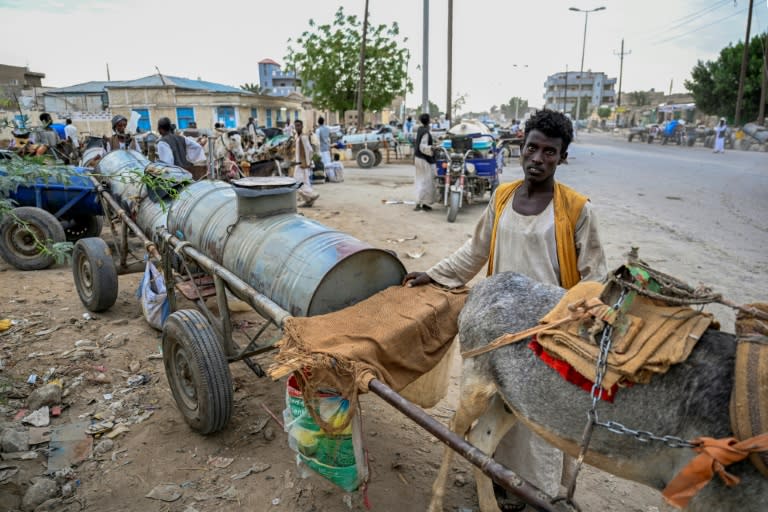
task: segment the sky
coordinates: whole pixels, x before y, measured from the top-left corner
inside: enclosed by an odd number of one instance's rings
[[[484,111],[517,95],[536,107],[542,106],[546,76],[567,70],[578,70],[584,48],[584,69],[619,77],[621,40],[625,46],[622,92],[654,89],[686,93],[684,83],[698,60],[715,60],[723,47],[744,40],[749,0],[454,0],[453,75],[453,96],[466,95],[465,111]],[[212,3],[195,0],[0,0],[0,30],[6,42],[0,46],[0,64],[27,66],[33,71],[45,73],[44,86],[62,87],[105,78],[108,63],[112,80],[129,80],[161,72],[168,75],[202,79],[234,86],[258,81],[257,62],[267,57],[283,64],[289,38],[295,38],[307,29],[310,17],[319,23],[330,22],[339,5],[349,14],[362,15],[365,0],[292,0],[285,2],[254,0],[218,0]],[[414,88],[406,97],[409,108],[422,104],[423,0],[369,0],[370,23],[398,24],[411,56],[408,68]],[[428,97],[444,110],[446,103],[447,53],[447,0],[430,0]],[[768,0],[755,0],[751,35],[768,31]],[[585,10],[606,7],[588,15],[586,44],[583,48],[585,13],[569,11],[570,6]]]

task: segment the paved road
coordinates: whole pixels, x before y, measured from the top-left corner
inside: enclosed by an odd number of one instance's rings
[[[724,154],[714,154],[707,148],[652,145],[637,142],[629,143],[622,137],[600,134],[581,134],[579,141],[571,145],[569,163],[558,168],[558,179],[589,195],[599,215],[602,236],[610,268],[618,266],[631,246],[639,246],[641,257],[658,268],[694,284],[708,284],[738,303],[768,299],[768,153],[730,151]],[[387,179],[402,183],[412,176],[412,166],[390,165],[358,173],[365,173],[367,180]],[[478,205],[461,212],[455,226],[470,231],[483,207]],[[516,163],[505,170],[502,181],[514,180],[522,175]],[[733,316],[725,312],[724,325],[728,328]]]

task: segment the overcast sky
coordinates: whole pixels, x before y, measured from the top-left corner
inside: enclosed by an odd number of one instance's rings
[[[542,105],[545,76],[564,70],[579,70],[585,15],[568,8],[593,9],[604,5],[607,9],[589,15],[584,70],[601,71],[618,78],[621,38],[626,42],[622,91],[657,89],[685,92],[683,83],[698,60],[714,60],[723,47],[744,39],[749,0],[454,0],[454,94],[467,94],[466,110],[484,110],[520,95],[534,106]],[[112,80],[134,79],[156,73],[155,65],[165,74],[212,81],[237,86],[247,82],[258,82],[257,61],[269,57],[282,64],[288,38],[294,38],[307,28],[309,18],[328,23],[340,4],[347,12],[362,15],[364,0],[217,1],[179,0],[0,0],[0,28],[5,43],[0,46],[0,63],[23,66],[46,74],[44,86],[66,86],[93,80],[105,80],[108,62]],[[370,0],[371,24],[398,22],[411,54],[409,70],[415,89],[407,98],[408,106],[421,104],[422,0]],[[429,99],[445,109],[447,0],[430,0]],[[768,1],[755,0],[752,35],[768,31]]]

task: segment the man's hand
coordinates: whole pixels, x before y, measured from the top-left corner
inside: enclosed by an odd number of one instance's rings
[[[428,276],[426,272],[411,272],[405,276],[402,284],[409,287],[418,286],[429,284],[434,282],[433,279]]]

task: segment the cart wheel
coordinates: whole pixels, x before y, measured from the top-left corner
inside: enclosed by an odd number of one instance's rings
[[[233,404],[232,391],[232,380],[226,357],[214,331],[203,315],[195,310],[180,310],[170,315],[164,325],[162,342],[164,366],[174,399],[185,420],[193,430],[203,435],[213,433],[223,429],[230,419]]]
[[[65,241],[64,229],[54,215],[44,210],[34,207],[19,207],[6,214],[0,223],[0,254],[6,262],[21,270],[40,270],[50,267],[55,261],[54,255],[46,253],[41,253],[36,241],[42,242],[48,247],[54,243]]]
[[[373,167],[375,164],[375,156],[374,152],[368,149],[363,149],[358,152],[356,159],[358,166],[365,169]]]
[[[448,222],[454,222],[458,214],[461,196],[461,192],[457,191],[451,191],[449,194],[449,201],[447,214],[447,218]]]
[[[375,150],[374,153],[374,162],[373,166],[376,167],[380,165],[383,160],[383,156],[380,150]]]
[[[100,238],[91,237],[81,239],[75,243],[72,259],[74,281],[80,300],[89,311],[98,312],[109,309],[116,301],[118,290],[118,282],[116,269],[111,252],[105,241]]]
[[[78,216],[69,220],[69,224],[65,231],[67,240],[74,242],[82,238],[89,237],[96,237],[100,236],[103,226],[104,220],[104,216],[95,216],[89,215],[87,216]]]

